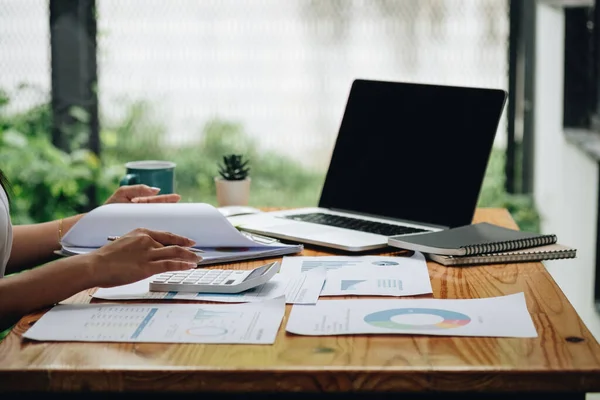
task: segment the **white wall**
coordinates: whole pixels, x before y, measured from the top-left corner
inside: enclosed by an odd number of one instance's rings
[[[600,317],[594,310],[593,289],[595,274],[596,232],[598,183],[598,169],[597,162],[565,140],[562,117],[563,113],[564,13],[562,9],[543,4],[537,4],[536,37],[535,106],[535,170],[534,193],[536,202],[542,217],[542,231],[548,233],[556,233],[560,243],[571,245],[577,248],[577,259],[546,262],[546,266],[597,340],[600,340]]]

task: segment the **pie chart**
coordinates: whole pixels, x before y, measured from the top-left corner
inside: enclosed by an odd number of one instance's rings
[[[402,330],[419,329],[435,330],[456,328],[467,325],[471,321],[470,317],[462,313],[442,309],[420,308],[400,308],[384,310],[368,314],[364,317],[364,321],[369,324],[381,328]],[[410,320],[410,315],[431,316],[442,318],[440,322],[421,324],[417,323],[405,322]],[[400,316],[407,316],[402,318],[403,322],[394,321],[393,318]]]

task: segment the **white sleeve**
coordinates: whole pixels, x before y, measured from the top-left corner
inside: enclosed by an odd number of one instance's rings
[[[6,193],[0,185],[0,278],[4,276],[6,265],[9,259],[11,251],[13,238],[12,231],[12,226],[10,216],[8,199]]]

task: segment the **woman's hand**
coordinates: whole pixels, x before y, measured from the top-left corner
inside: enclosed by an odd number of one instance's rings
[[[195,253],[181,246],[192,246],[195,242],[184,237],[166,232],[143,229],[137,229],[87,255],[92,274],[93,281],[100,287],[112,287],[132,283],[162,272],[192,269],[196,267],[198,262],[201,258]]]
[[[160,189],[141,184],[138,185],[122,186],[117,189],[104,204],[119,203],[177,203],[181,198],[181,196],[177,194],[158,195]]]

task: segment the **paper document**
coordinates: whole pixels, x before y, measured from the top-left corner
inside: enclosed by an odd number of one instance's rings
[[[197,265],[210,265],[218,263],[223,263],[253,259],[275,257],[286,254],[298,253],[304,248],[300,245],[289,245],[278,242],[273,242],[269,244],[262,243],[259,247],[230,248],[232,247],[214,248],[195,246],[204,251],[200,254],[202,259]],[[63,246],[61,255],[73,255],[86,254],[96,250],[98,248],[88,247],[81,247]]]
[[[281,271],[287,273],[295,273],[306,272],[318,267],[322,267],[329,271],[347,267],[365,267],[378,266],[401,267],[413,267],[426,265],[424,256],[418,252],[414,252],[412,255],[403,257],[401,256],[304,256],[284,257],[282,261]]]
[[[169,304],[150,304],[128,305],[96,304],[57,305],[38,320],[23,336],[29,339],[41,341],[135,342],[184,343],[273,344],[285,311],[285,303],[283,297],[259,303],[223,305]]]
[[[336,296],[359,295],[384,296],[408,296],[426,294],[432,293],[432,288],[426,265],[423,269],[417,268],[409,268],[403,269],[399,268],[375,267],[364,268],[354,267],[341,269],[328,272],[325,285],[320,296]]]
[[[148,278],[131,284],[108,288],[99,288],[92,296],[99,299],[113,300],[154,299],[226,302],[258,302],[283,296],[285,296],[287,304],[316,304],[325,280],[326,273],[324,269],[316,269],[310,273],[300,274],[285,274],[279,273],[266,283],[250,290],[235,294],[186,293],[172,292],[149,292],[149,283],[152,278]]]
[[[127,204],[109,204],[98,207],[88,213],[75,224],[62,238],[59,255],[68,256],[89,253],[107,244],[109,236],[121,236],[137,228],[144,228],[171,232],[195,240],[194,247],[203,250],[202,259],[198,265],[204,265],[278,256],[298,253],[303,250],[303,245],[290,245],[258,235],[252,235],[240,232],[213,206],[205,203],[165,203]]]
[[[283,277],[288,276],[288,283],[286,286],[286,293],[285,291],[286,302],[290,304],[316,304],[325,282],[327,271],[323,268],[317,268],[307,272],[293,275],[281,274]]]
[[[421,253],[416,252],[409,257],[385,256],[335,256],[313,257],[284,257],[282,262],[281,273],[296,274],[320,268],[327,269],[326,282],[320,296],[372,295],[389,296],[408,296],[433,293],[425,258]]]
[[[267,288],[257,288],[256,293],[253,289],[237,294],[220,294],[200,293],[196,294],[195,300],[211,301],[218,302],[254,302],[281,296],[285,296],[286,303],[291,304],[316,304],[325,281],[326,273],[325,269],[316,269],[307,273],[299,274],[287,274],[277,273],[268,283],[276,283]]]
[[[294,305],[285,330],[294,334],[318,336],[325,335],[374,334],[411,334],[457,336],[516,337],[537,337],[536,330],[526,306],[524,294],[520,293],[500,297],[477,299],[441,299],[345,300],[321,300],[315,305]]]
[[[178,234],[194,240],[198,246],[209,247],[254,247],[257,243],[241,233],[213,206],[203,203],[154,203],[142,204],[120,203],[103,205],[94,209],[82,218],[66,233],[62,239],[63,246],[72,247],[85,247],[96,248],[107,244],[107,236],[121,236],[139,227],[150,229],[166,231]]]

